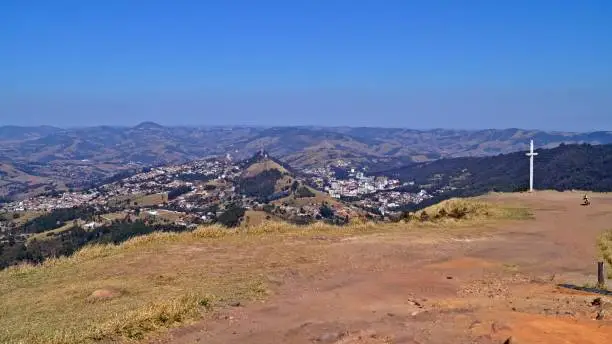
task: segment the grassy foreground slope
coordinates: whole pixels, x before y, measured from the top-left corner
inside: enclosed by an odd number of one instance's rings
[[[158,233],[132,239],[120,245],[88,246],[70,257],[49,260],[39,266],[28,265],[10,268],[0,272],[0,343],[84,343],[138,340],[165,329],[198,319],[208,310],[242,300],[252,300],[265,297],[273,284],[280,282],[288,268],[305,275],[312,274],[325,262],[325,253],[328,241],[311,240],[322,235],[331,237],[425,229],[430,230],[443,230],[501,219],[523,219],[529,216],[527,209],[513,208],[471,200],[451,200],[435,208],[426,209],[431,215],[438,214],[443,207],[445,214],[453,213],[456,207],[467,214],[459,220],[451,217],[431,216],[429,220],[379,224],[371,223],[354,223],[344,227],[338,227],[318,224],[300,227],[279,223],[267,223],[233,232],[219,227],[209,227],[186,233]]]

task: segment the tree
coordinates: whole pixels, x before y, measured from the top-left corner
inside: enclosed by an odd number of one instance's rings
[[[331,218],[334,216],[334,212],[327,204],[323,204],[320,208],[319,210],[321,217],[326,218]]]
[[[238,188],[241,193],[252,197],[256,197],[260,199],[266,199],[273,194],[274,195],[276,182],[283,176],[276,168],[271,170],[267,170],[255,176],[242,179],[239,183]]]
[[[245,209],[235,204],[230,204],[227,208],[217,219],[217,222],[227,227],[235,227],[239,225],[241,220],[245,213]]]
[[[311,197],[315,197],[315,194],[306,187],[304,186],[302,186],[298,188],[296,192],[296,197],[301,198]]]
[[[291,191],[294,192],[298,189],[299,183],[298,181],[294,181],[291,186]]]
[[[174,188],[167,193],[168,200],[172,200],[182,195],[191,191],[192,190],[191,186],[185,185]]]

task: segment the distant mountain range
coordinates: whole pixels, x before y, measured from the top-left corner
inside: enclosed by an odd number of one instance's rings
[[[46,183],[49,179],[58,183],[50,188],[69,187],[79,187],[133,167],[178,163],[210,156],[230,154],[235,159],[244,159],[263,149],[294,168],[303,168],[320,166],[339,159],[375,166],[383,166],[387,169],[413,163],[453,157],[497,155],[526,149],[530,139],[534,139],[538,148],[551,148],[563,143],[578,143],[601,144],[612,143],[612,132],[571,133],[516,129],[492,130],[449,130],[443,129],[421,130],[390,128],[336,127],[167,127],[151,122],[145,122],[133,127],[119,127],[103,126],[65,129],[46,126],[32,127],[0,126],[0,162],[15,175],[21,174],[20,183],[25,179],[42,178],[39,182]],[[12,180],[6,176],[0,176],[0,186],[10,184]]]
[[[323,164],[326,160],[346,157],[350,159],[373,158],[406,157],[416,161],[423,161],[449,157],[496,155],[525,149],[529,139],[534,139],[538,147],[551,148],[563,143],[578,143],[601,144],[612,143],[612,132],[599,131],[586,133],[552,132],[536,130],[509,129],[499,130],[449,130],[443,129],[421,130],[390,128],[307,127],[165,127],[152,122],[145,122],[133,127],[115,127],[105,126],[65,129],[46,126],[34,127],[0,126],[0,160],[47,162],[61,160],[94,160],[100,162],[135,162],[147,164],[176,162],[198,158],[208,155],[230,153],[244,159],[262,148],[295,167],[316,164],[309,156],[324,157]]]

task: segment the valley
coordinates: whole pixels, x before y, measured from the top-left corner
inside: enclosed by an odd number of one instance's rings
[[[50,189],[35,176],[21,174],[13,165],[3,164],[3,178],[19,178],[30,188],[23,198],[15,200],[4,198],[0,210],[0,267],[27,262],[40,262],[57,255],[69,255],[86,245],[98,243],[120,243],[132,237],[158,231],[185,232],[209,225],[220,225],[228,228],[247,227],[271,221],[279,221],[299,225],[306,225],[319,222],[341,226],[360,221],[395,222],[413,218],[416,211],[453,197],[469,197],[495,192],[520,192],[526,190],[528,165],[523,152],[519,152],[487,157],[446,158],[427,162],[414,162],[399,168],[373,162],[363,164],[358,161],[338,159],[321,166],[297,169],[266,151],[260,151],[246,159],[238,160],[230,155],[193,160],[183,163],[133,168],[98,181],[85,188],[62,191]],[[612,145],[561,145],[555,148],[539,150],[535,173],[536,187],[561,191],[570,190],[612,191],[612,181],[608,172],[612,166]]]
[[[202,226],[216,224],[230,228],[251,226],[269,220],[281,221],[299,225],[321,222],[337,225],[345,225],[352,221],[388,221],[399,219],[402,215],[401,207],[410,204],[417,204],[431,196],[424,190],[414,193],[399,190],[402,185],[396,178],[366,176],[346,162],[340,161],[332,168],[298,171],[269,156],[267,152],[260,152],[248,159],[233,162],[230,158],[197,160],[183,164],[144,168],[140,172],[85,190],[42,195],[5,203],[0,208],[0,267],[26,262],[40,262],[57,255],[69,255],[85,245],[99,243],[119,243],[133,236],[159,231],[192,231]],[[344,171],[339,180],[334,171]]]
[[[86,189],[120,173],[132,173],[146,167],[179,164],[210,157],[230,155],[235,160],[246,159],[262,149],[290,166],[300,169],[324,167],[338,160],[348,161],[355,165],[366,166],[378,171],[401,167],[411,163],[466,156],[490,156],[524,150],[529,139],[534,139],[539,148],[553,148],[562,143],[571,144],[579,143],[598,144],[612,143],[612,134],[606,132],[574,133],[516,129],[492,130],[447,130],[443,129],[421,130],[390,128],[328,127],[167,127],[151,122],[144,122],[133,127],[118,127],[104,126],[66,129],[45,126],[37,127],[0,126],[0,163],[14,171],[11,175],[0,174],[0,198],[20,199],[42,192],[59,192]],[[36,178],[36,182],[25,183],[23,178]]]

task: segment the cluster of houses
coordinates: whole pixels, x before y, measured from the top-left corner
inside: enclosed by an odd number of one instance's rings
[[[401,186],[414,186],[414,182],[407,182],[403,183],[396,179],[392,179],[384,176],[375,177],[366,175],[363,168],[359,169],[352,167],[345,161],[339,160],[338,162],[328,166],[309,169],[305,171],[310,177],[309,182],[318,188],[323,189],[332,197],[336,198],[351,197],[356,197],[360,199],[354,202],[357,206],[367,209],[375,209],[384,214],[391,212],[408,204],[417,204],[433,196],[423,189],[418,192],[399,191]],[[340,179],[336,177],[335,169],[340,168],[346,171],[345,178]],[[437,193],[443,192],[448,190],[439,190]]]
[[[116,211],[122,211],[129,215],[137,208],[145,215],[154,218],[158,216],[158,210],[179,212],[177,224],[205,223],[220,215],[226,204],[237,202],[244,208],[257,210],[264,208],[265,204],[261,204],[256,200],[238,193],[237,184],[243,173],[243,166],[226,158],[201,160],[178,165],[155,167],[111,183],[80,192],[66,192],[59,195],[34,197],[25,200],[1,204],[0,212],[47,211],[64,208],[70,208],[87,205],[95,205],[112,208]],[[364,171],[351,168],[348,162],[339,161],[333,166],[302,171],[308,176],[307,183],[320,190],[325,190],[332,198],[357,197],[357,201],[341,206],[334,204],[336,216],[348,216],[360,209],[375,209],[384,214],[409,203],[419,203],[432,196],[423,191],[416,193],[408,193],[397,189],[410,183],[401,183],[399,180],[381,176],[367,176]],[[311,204],[302,202],[302,207],[275,201],[274,214],[285,219],[305,217],[314,218],[320,216],[320,205],[315,202]],[[291,190],[283,190],[267,201],[270,201],[288,196]],[[333,168],[341,168],[348,172],[341,178],[337,178]],[[161,195],[161,197],[150,197],[146,203],[136,195]],[[90,222],[83,225],[87,228],[101,225],[97,222]]]
[[[388,190],[392,190],[400,186],[399,180],[388,179],[387,177],[374,177],[370,176],[368,177],[364,176],[362,172],[357,172],[355,177],[345,180],[338,180],[334,179],[330,180],[330,185],[325,187],[325,190],[329,193],[331,197],[337,198],[346,197],[355,197],[374,193],[378,191]]]
[[[311,169],[304,171],[311,176],[310,182],[317,187],[328,192],[330,196],[335,198],[348,197],[357,197],[372,194],[383,191],[393,190],[403,185],[399,180],[381,176],[376,177],[372,176],[366,176],[363,170],[348,167],[346,162],[339,160],[340,165],[326,166],[328,167]],[[346,178],[337,178],[333,167],[345,168],[347,172]]]
[[[196,185],[195,181],[201,178],[208,180],[213,180],[237,177],[240,173],[240,168],[221,160],[208,160],[192,162],[181,165],[157,167],[118,181],[80,192],[65,192],[59,195],[41,196],[34,197],[19,201],[2,204],[0,212],[49,211],[56,209],[77,207],[84,205],[103,205],[111,203],[116,199],[132,195],[139,195],[162,194],[182,186],[192,187],[193,193],[209,194],[202,185]],[[182,197],[175,202],[180,202],[187,209],[191,206],[185,202],[185,197]],[[227,191],[222,189],[217,196],[224,197]]]
[[[347,197],[356,197],[375,193],[381,191],[392,190],[402,185],[398,179],[390,179],[384,176],[375,177],[373,176],[366,176],[364,172],[353,168],[349,169],[346,162],[339,160],[339,165],[329,166],[322,168],[317,168],[306,170],[305,173],[311,175],[310,182],[318,188],[323,189],[332,197],[336,198]],[[347,178],[338,179],[332,167],[348,168]]]
[[[369,209],[376,209],[383,215],[393,212],[408,204],[418,204],[425,200],[434,197],[425,190],[422,190],[417,193],[413,193],[393,191],[381,192],[366,198],[360,200],[356,203],[361,207]]]
[[[43,212],[44,211],[50,211],[54,209],[69,208],[86,204],[100,204],[98,199],[99,193],[97,192],[66,192],[56,196],[40,196],[29,198],[24,200],[7,203],[2,205],[0,212],[12,212],[35,211]]]

